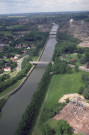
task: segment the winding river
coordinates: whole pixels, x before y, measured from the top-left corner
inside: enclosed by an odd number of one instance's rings
[[[10,97],[9,99],[3,108],[0,116],[0,135],[14,135],[15,132],[21,119],[22,115],[24,112],[28,104],[29,104],[34,93],[37,88],[38,85],[45,71],[46,66],[36,66],[35,68],[28,78],[24,84],[20,89],[20,90]],[[41,61],[45,61],[49,62],[51,60],[53,53],[55,45],[57,41],[56,40],[56,36],[54,36],[50,35],[48,40],[44,51],[42,56],[40,60]],[[51,30],[51,32],[54,31],[56,31],[57,33],[58,25],[54,24],[54,25]]]

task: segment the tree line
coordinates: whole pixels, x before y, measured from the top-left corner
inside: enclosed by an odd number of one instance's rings
[[[83,74],[82,77],[82,79],[85,85],[85,87],[80,87],[78,93],[83,95],[85,98],[85,99],[89,99],[89,75],[85,74]]]
[[[44,127],[42,129],[42,135],[72,135],[73,131],[72,133],[72,128],[68,123],[67,121],[63,120],[59,120],[56,124],[55,128],[53,129],[51,128],[49,124],[45,123],[47,124],[44,124]]]
[[[50,63],[46,69],[46,70],[42,78],[40,83],[39,83],[38,87],[33,96],[30,104],[27,108],[25,112],[22,117],[22,119],[16,132],[15,135],[27,135],[29,132],[30,134],[35,122],[40,110],[42,104],[45,97],[45,93],[46,95],[48,85],[51,78],[50,71],[51,73],[52,64]]]

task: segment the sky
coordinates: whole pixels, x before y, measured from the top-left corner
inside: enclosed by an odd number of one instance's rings
[[[57,12],[64,11],[89,11],[89,0],[0,0],[0,14],[16,13],[25,13],[40,12],[54,12],[59,11]]]

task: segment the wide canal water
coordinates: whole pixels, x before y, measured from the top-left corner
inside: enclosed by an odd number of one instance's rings
[[[14,135],[15,132],[21,119],[22,115],[25,111],[26,107],[30,104],[31,99],[34,93],[37,88],[40,81],[45,71],[45,68],[47,67],[41,66],[36,66],[35,68],[30,75],[24,84],[20,89],[20,90],[10,97],[9,99],[3,108],[0,116],[0,135]],[[55,36],[49,36],[49,38],[44,51],[42,56],[40,60],[41,61],[46,61],[50,62],[51,59],[53,54],[56,43],[57,42]],[[54,31],[56,31],[57,33],[58,25],[54,24],[54,25],[51,30],[51,32]]]

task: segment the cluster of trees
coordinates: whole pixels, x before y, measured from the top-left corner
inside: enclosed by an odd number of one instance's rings
[[[0,69],[0,74],[3,74],[4,70],[2,69]]]
[[[7,74],[3,74],[5,75],[0,76],[0,83],[10,78],[11,77]]]
[[[12,61],[9,61],[11,62],[7,64],[10,66],[11,70],[13,70],[17,67],[17,63]]]
[[[0,92],[4,91],[5,89],[14,84],[19,80],[26,76],[28,72],[31,67],[31,65],[27,59],[25,58],[23,62],[22,61],[22,65],[24,65],[26,66],[22,66],[22,68],[20,72],[14,77],[5,81],[0,83]],[[25,63],[26,64],[24,64],[24,63]]]
[[[56,115],[61,109],[62,111],[62,108],[67,104],[65,103],[57,103],[53,105],[48,108],[44,107],[44,108],[41,115],[40,124],[41,125],[43,126],[43,122],[44,123],[49,119]]]
[[[59,74],[68,73],[72,73],[72,68],[68,66],[67,62],[56,59],[56,60],[52,68],[52,71],[56,74],[61,73]]]
[[[70,35],[69,34],[65,32],[66,33],[60,32],[57,34],[57,40],[60,41],[68,41],[76,43],[79,43],[79,40],[78,39],[73,37],[74,36]]]
[[[7,100],[7,98],[2,98],[4,99],[0,99],[0,113],[1,111],[1,110]]]
[[[83,82],[84,80],[85,86],[86,87],[80,87],[78,92],[79,94],[83,94],[86,99],[89,99],[89,76],[87,74],[83,74],[82,77]]]
[[[15,48],[16,44],[22,43],[23,44],[24,43],[28,45],[29,45],[29,48],[31,44],[34,44],[34,48],[31,48],[28,52],[29,55],[32,56],[38,56],[38,54],[41,48],[43,48],[43,45],[44,47],[46,40],[47,42],[48,34],[49,33],[43,32],[30,32],[29,34],[25,35],[25,36],[20,38],[16,40],[14,40],[11,42],[9,47],[4,47],[3,53],[2,53],[1,57],[4,55],[9,58],[16,54],[22,54],[24,50],[24,47],[19,49],[20,48]]]
[[[0,32],[0,38],[2,43],[4,44],[8,44],[9,42],[9,41],[13,40],[13,35],[12,37],[13,34],[9,32],[4,31],[3,30],[1,34]]]
[[[35,43],[40,42],[44,40],[48,35],[49,34],[45,32],[41,32],[33,31],[23,37],[20,38],[16,40],[12,40],[14,41],[10,44],[10,46],[14,46],[19,43],[33,43],[37,44]]]
[[[89,62],[89,48],[86,49],[86,48],[81,49],[83,48],[79,48],[77,52],[78,52],[78,55],[77,55],[79,59],[81,64],[85,64],[85,63]],[[82,55],[83,54],[85,55]]]
[[[10,66],[11,70],[15,69],[17,67],[17,63],[10,60],[8,61],[2,59],[1,61],[0,59],[0,69]],[[2,73],[3,73],[2,69],[1,72]]]
[[[82,64],[89,63],[89,48],[79,48],[78,49],[77,44],[79,44],[80,41],[72,36],[66,33],[62,33],[62,31],[60,34],[60,31],[57,35],[58,44],[56,45],[53,56],[53,60],[54,62],[58,60],[59,59],[61,58],[58,58],[64,54],[71,54],[76,52],[77,54],[78,52],[77,58],[78,56],[78,61]],[[57,72],[61,72],[57,70],[60,70],[57,68],[62,66],[57,63],[56,66],[54,64],[54,70],[55,68]],[[68,70],[70,73],[69,69],[68,67]]]
[[[5,64],[4,65],[5,61],[4,60],[0,60],[0,69],[3,68],[4,68]]]
[[[42,46],[44,46],[46,41],[47,41],[48,35],[48,33],[38,32],[34,34],[33,33],[34,37],[33,36],[31,37],[35,40],[33,40],[35,44],[35,48],[31,49],[29,53],[30,56],[38,56],[40,49],[44,47]]]
[[[51,128],[47,123],[45,124],[44,125],[42,129],[42,135],[72,135],[72,129],[68,123],[67,121],[61,119],[61,120],[58,121],[54,129]]]
[[[77,47],[76,46],[80,41],[72,36],[67,34],[68,33],[61,33],[63,32],[59,33],[58,32],[57,37],[58,43],[55,48],[53,56],[53,61],[54,61],[60,56],[63,54],[72,53],[77,52]]]
[[[15,48],[13,46],[11,47],[12,46],[8,47],[5,46],[3,50],[4,51],[0,53],[0,58],[4,58],[2,57],[5,56],[8,58],[16,56],[14,55],[17,54],[23,54],[23,49]]]
[[[15,134],[18,135],[27,135],[29,131],[30,133],[31,131],[31,130],[37,117],[39,113],[39,111],[45,97],[45,96],[49,82],[51,77],[50,72],[51,72],[52,64],[50,63],[46,69],[46,70],[42,78],[40,83],[39,84],[38,88],[35,92],[33,96],[30,104],[27,108],[24,114],[17,130]]]

